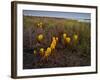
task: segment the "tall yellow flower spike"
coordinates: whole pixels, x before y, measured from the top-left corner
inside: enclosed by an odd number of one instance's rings
[[[55,45],[52,43],[51,43],[50,47],[53,51],[55,49]]]
[[[76,34],[74,34],[74,40],[77,40],[78,39],[78,35]]]
[[[53,40],[52,42],[56,47],[56,40]]]
[[[53,36],[52,41],[50,47],[53,51],[54,50],[56,45],[57,41],[56,39],[58,38],[54,37]]]
[[[42,41],[44,37],[43,34],[39,34],[38,37],[38,41]]]
[[[45,57],[48,57],[51,53],[51,48],[49,46],[45,52]]]
[[[69,43],[70,43],[71,39],[70,37],[66,37],[66,42]]]

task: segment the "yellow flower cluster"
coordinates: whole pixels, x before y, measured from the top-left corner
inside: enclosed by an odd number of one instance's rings
[[[68,34],[64,33],[63,34],[63,38],[65,42],[66,43],[70,43],[71,42],[71,38],[66,35]],[[78,35],[76,34],[75,33],[73,37],[74,41],[77,41],[78,39]]]
[[[50,55],[53,50],[55,50],[56,45],[58,40],[58,37],[53,37],[52,40],[50,47],[49,46],[45,52],[45,55],[44,55],[46,58]]]
[[[40,48],[40,55],[43,56],[44,54],[44,48]]]
[[[37,24],[38,26],[38,27],[42,28],[43,27],[43,23],[41,22]]]
[[[71,39],[70,37],[66,37],[65,39],[67,43],[70,43]]]
[[[63,33],[63,37],[64,39],[68,36],[67,35],[66,33]]]
[[[51,51],[55,50],[58,40],[59,40],[58,37],[52,37],[52,41],[49,47],[45,50],[44,48],[40,48],[39,52],[42,57],[47,58],[48,58],[48,56],[53,52]],[[63,38],[64,42],[68,44],[69,43],[71,42],[71,38],[65,33],[63,33]],[[38,41],[42,41],[44,37],[43,34],[39,34],[38,37]],[[78,40],[78,36],[79,35],[75,34],[74,33],[73,38],[75,41]],[[34,54],[38,53],[36,52],[38,51],[34,50]]]
[[[76,34],[74,34],[73,38],[74,36],[74,40],[77,40],[78,39],[78,35]]]
[[[44,48],[40,48],[39,52],[41,56],[44,56],[45,58],[49,58],[48,57],[51,53],[54,49],[55,50],[56,45],[58,40],[58,37],[54,37],[53,36],[52,41],[50,45],[50,47],[48,47],[45,51]],[[34,52],[35,56],[37,52],[35,49]]]
[[[65,42],[66,43],[70,43],[71,39],[72,38],[68,37],[66,33],[63,33],[63,38]]]
[[[37,38],[39,40],[37,41],[42,41],[44,37],[43,34],[39,34]]]

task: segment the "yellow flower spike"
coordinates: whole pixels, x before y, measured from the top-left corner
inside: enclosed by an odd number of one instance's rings
[[[55,39],[52,43],[56,46],[56,41]]]
[[[51,48],[49,46],[45,52],[45,57],[48,57],[51,53]]]
[[[67,34],[65,32],[63,35],[64,40],[67,36]]]
[[[52,40],[52,44],[54,42],[56,42],[56,38],[53,38]]]
[[[51,48],[49,46],[47,49],[48,54],[49,53],[51,53]]]
[[[58,37],[56,37],[56,41],[58,41]]]
[[[44,37],[43,34],[39,34],[38,37],[38,41],[42,41]]]
[[[70,37],[66,37],[66,42],[69,43],[70,43],[71,39]]]
[[[33,52],[35,56],[37,52],[37,51],[35,49]]]
[[[74,34],[74,40],[77,40],[78,39],[78,35],[76,34]]]
[[[52,39],[53,41],[57,39],[55,38],[54,36]]]
[[[50,47],[53,51],[55,49],[55,45],[52,43],[51,43]]]

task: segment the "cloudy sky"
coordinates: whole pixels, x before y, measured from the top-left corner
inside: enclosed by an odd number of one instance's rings
[[[63,12],[49,11],[38,11],[34,10],[36,11],[32,10],[23,10],[23,15],[37,16],[44,17],[51,17],[64,18],[73,19],[80,20],[84,19],[82,20],[87,19],[89,19],[90,21],[91,15],[90,13],[82,13],[68,12]]]

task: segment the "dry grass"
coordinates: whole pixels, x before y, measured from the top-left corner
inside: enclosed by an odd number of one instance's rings
[[[91,62],[90,57],[90,47],[91,47],[90,43],[91,35],[90,37],[91,32],[90,31],[91,27],[90,23],[86,22],[80,22],[76,20],[72,20],[60,18],[56,18],[40,17],[24,16],[23,21],[24,19],[23,26],[24,24],[23,29],[23,38],[24,58],[23,63],[24,67],[23,67],[24,69],[35,68],[59,67],[81,66],[85,66],[90,65]],[[51,49],[51,53],[50,51],[48,52],[49,56],[45,57],[46,53],[48,47],[51,48],[50,46],[52,43],[52,39],[53,37],[57,37],[58,39],[57,43],[56,41],[55,49]],[[67,36],[64,38],[63,36],[64,32]],[[41,47],[43,49],[40,51]],[[41,35],[43,36],[38,36]]]

